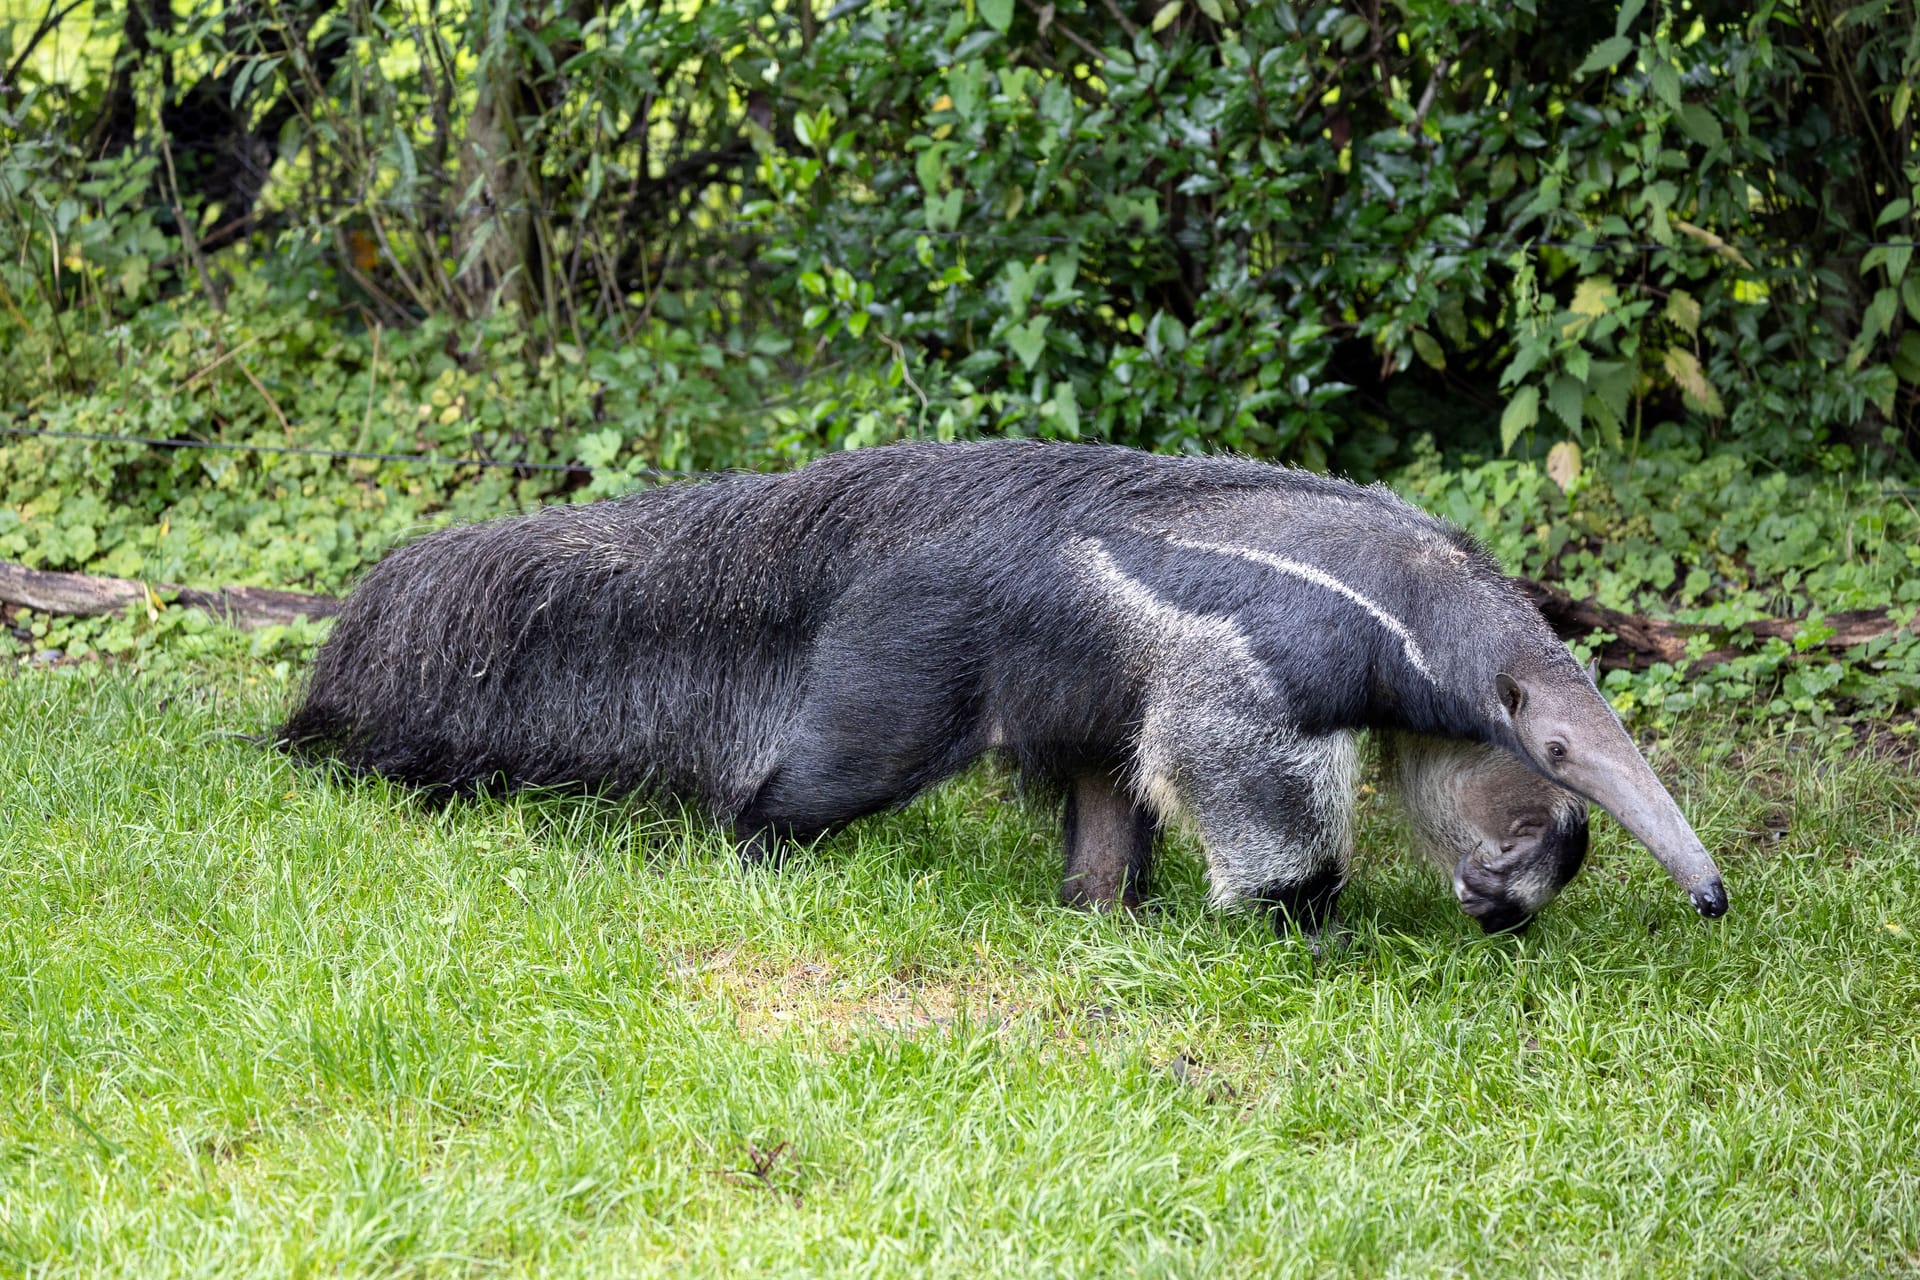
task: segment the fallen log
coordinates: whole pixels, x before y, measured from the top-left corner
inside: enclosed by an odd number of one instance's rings
[[[1581,639],[1595,632],[1610,633],[1613,638],[1600,645],[1595,656],[1603,669],[1643,670],[1660,662],[1683,667],[1693,675],[1748,652],[1733,644],[1714,648],[1689,662],[1687,644],[1694,636],[1747,634],[1759,640],[1777,637],[1792,642],[1800,633],[1805,621],[1787,618],[1760,619],[1730,627],[1720,628],[1649,618],[1576,598],[1558,586],[1515,577],[1514,583],[1534,601],[1561,639]],[[1808,648],[1808,652],[1834,653],[1905,628],[1881,609],[1827,613],[1822,622],[1833,632]]]
[[[300,617],[315,619],[337,615],[342,603],[334,597],[251,587],[194,588],[91,575],[36,570],[20,564],[0,560],[0,604],[58,616],[94,616],[118,612],[130,606],[157,603],[197,608],[242,628],[289,623]]]
[[[154,601],[200,609],[242,628],[335,616],[343,605],[337,597],[251,587],[192,588],[89,575],[36,570],[0,560],[0,605],[61,616],[95,616]],[[1644,617],[1576,598],[1558,586],[1518,577],[1512,580],[1538,607],[1559,636],[1572,641],[1599,631],[1613,636],[1596,651],[1601,668],[1643,670],[1657,663],[1685,665],[1690,675],[1736,657],[1745,650],[1731,646],[1716,648],[1689,662],[1685,651],[1692,636],[1717,633],[1715,628]],[[1827,614],[1824,621],[1833,632],[1808,650],[1831,653],[1904,629],[1882,609]],[[1793,641],[1805,624],[1800,620],[1774,617],[1718,630],[1719,634],[1745,633],[1760,640],[1775,637]]]

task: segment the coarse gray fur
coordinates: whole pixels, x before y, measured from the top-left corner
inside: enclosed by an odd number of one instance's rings
[[[1469,741],[1387,731],[1382,734],[1382,772],[1410,827],[1414,851],[1446,875],[1462,907],[1491,928],[1515,927],[1538,912],[1560,892],[1582,866],[1588,847],[1588,805],[1584,799],[1547,781],[1505,750]]]
[[[1408,753],[1438,850],[1532,813],[1570,813],[1554,798],[1563,785],[1620,815],[1712,915],[1726,903],[1710,859],[1568,651],[1474,542],[1384,491],[1238,459],[1158,457],[1116,448],[999,442],[973,445],[902,445],[831,456],[788,476],[733,476],[432,534],[391,554],[354,591],[281,738],[294,750],[441,790],[544,784],[651,790],[693,798],[732,828],[749,856],[763,856],[904,800],[991,750],[1067,792],[1067,899],[1093,904],[1132,901],[1150,873],[1152,835],[1167,822],[1190,822],[1205,845],[1215,901],[1263,903],[1310,928],[1326,918],[1348,871],[1357,733],[1377,729],[1480,744],[1478,754]],[[1560,869],[1481,857],[1461,904],[1491,929],[1530,915]]]

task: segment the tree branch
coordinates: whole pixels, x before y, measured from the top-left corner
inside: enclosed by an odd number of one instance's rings
[[[12,85],[39,43],[49,34],[60,25],[64,18],[80,6],[83,0],[74,0],[56,14],[54,10],[55,0],[49,0],[47,12],[34,32],[8,67],[4,75],[0,75],[0,93],[4,93]]]
[[[199,608],[243,628],[290,622],[301,616],[317,619],[338,614],[342,602],[332,597],[249,587],[197,589],[165,585],[152,586],[133,580],[37,570],[0,560],[0,604],[58,616],[94,616],[117,612],[130,606],[151,602],[156,596],[171,595],[177,605]]]

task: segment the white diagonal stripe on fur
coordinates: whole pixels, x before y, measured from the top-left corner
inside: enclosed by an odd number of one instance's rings
[[[1251,548],[1169,537],[1171,543],[1185,548],[1246,559],[1335,592],[1362,607],[1398,639],[1409,662],[1431,683],[1437,686],[1439,682],[1428,665],[1420,645],[1405,625],[1370,599],[1317,567]]]

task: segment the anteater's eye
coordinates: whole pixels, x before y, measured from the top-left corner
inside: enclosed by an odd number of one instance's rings
[[[1554,761],[1565,760],[1567,753],[1565,746],[1557,742],[1549,742],[1546,747],[1549,755]]]

